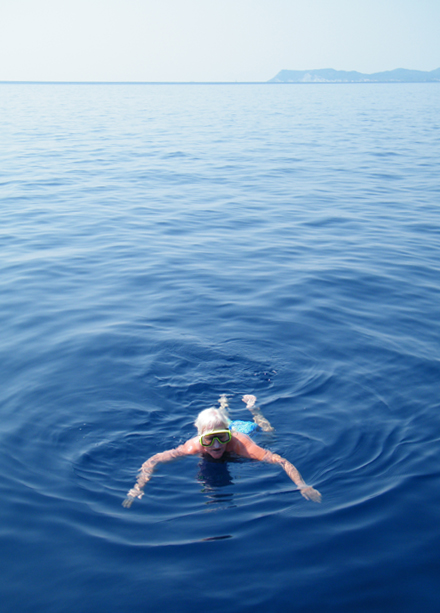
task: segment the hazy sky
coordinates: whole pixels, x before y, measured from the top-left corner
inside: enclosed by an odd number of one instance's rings
[[[330,67],[341,70],[356,70],[368,73],[398,68],[430,70],[440,67],[440,0],[0,0],[0,80],[103,81],[267,81],[282,69],[300,70]]]

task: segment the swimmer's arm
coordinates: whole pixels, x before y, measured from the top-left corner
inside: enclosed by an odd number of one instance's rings
[[[304,498],[316,502],[321,502],[321,493],[305,483],[301,475],[294,465],[277,454],[273,454],[268,450],[262,460],[270,463],[279,464],[290,478],[297,486]]]
[[[141,467],[135,486],[131,489],[129,491],[126,498],[123,503],[124,507],[129,508],[136,497],[137,498],[141,499],[144,493],[143,489],[145,485],[151,478],[157,464],[169,462],[179,457],[190,455],[197,453],[198,449],[196,444],[192,444],[193,440],[188,442],[180,446],[175,449],[169,450],[156,454],[148,459]]]
[[[296,467],[284,458],[280,456],[262,448],[254,443],[248,436],[240,433],[234,433],[234,451],[239,455],[257,460],[280,465],[285,471],[290,478],[297,486],[304,498],[317,502],[321,502],[321,494],[316,490],[306,484]]]
[[[174,458],[173,453],[176,450],[171,450],[156,454],[142,464],[135,486],[131,489],[129,491],[126,498],[123,503],[123,507],[130,507],[135,498],[142,498],[143,494],[144,494],[143,489],[145,485],[151,478],[155,467],[158,463],[170,461]]]

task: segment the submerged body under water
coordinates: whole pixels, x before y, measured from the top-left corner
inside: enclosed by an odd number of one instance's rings
[[[438,84],[291,85],[1,85],[0,237],[2,246],[1,319],[0,533],[3,610],[27,612],[163,610],[185,612],[209,605],[211,611],[357,611],[438,611],[439,488],[440,273],[439,88]],[[212,463],[195,455],[160,467],[146,487],[145,496],[128,510],[120,505],[141,464],[154,453],[173,448],[194,435],[193,421],[201,410],[214,404],[222,392],[229,395],[232,419],[249,418],[240,396],[253,392],[276,431],[252,435],[256,443],[288,459],[323,496],[320,506],[305,501],[280,467],[239,459]]]

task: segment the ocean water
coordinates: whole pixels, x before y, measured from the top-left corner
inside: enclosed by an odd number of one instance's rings
[[[440,86],[436,84],[292,85],[208,85],[0,84],[0,360],[0,507],[1,611],[40,612],[218,611],[433,612],[439,611],[440,539]],[[280,468],[249,461],[208,462],[195,456],[159,467],[142,499],[126,510],[121,504],[143,461],[156,452],[175,447],[194,434],[193,421],[200,410],[215,405],[221,393],[228,393],[232,418],[249,418],[240,396],[251,392],[276,430],[273,434],[256,433],[255,441],[292,461],[307,481],[322,493],[322,504],[307,502]]]

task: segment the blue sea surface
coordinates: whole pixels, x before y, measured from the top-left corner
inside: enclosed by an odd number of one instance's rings
[[[266,85],[0,84],[0,378],[0,571],[2,613],[183,612],[407,612],[440,610],[440,84]],[[210,462],[195,456],[159,466],[144,495],[129,510],[121,506],[142,462],[157,452],[177,446],[195,434],[193,423],[199,411],[215,404],[222,393],[228,394],[232,419],[250,419],[241,395],[252,393],[276,432],[254,434],[254,441],[292,461],[308,483],[323,493],[321,505],[305,500],[280,467],[251,461]]]

